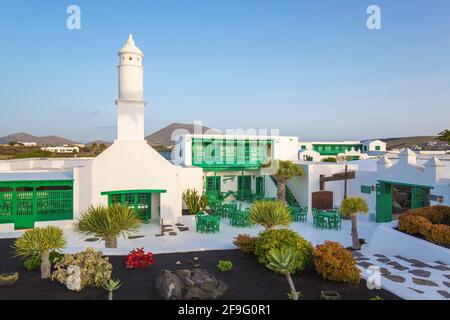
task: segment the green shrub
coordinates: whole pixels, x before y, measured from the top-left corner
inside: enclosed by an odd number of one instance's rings
[[[322,161],[322,162],[337,163],[337,159],[333,157],[325,157],[327,158],[323,158]]]
[[[86,251],[74,254],[75,255],[69,254],[64,255],[63,259],[55,264],[55,270],[52,275],[52,280],[56,280],[64,284],[67,284],[67,280],[69,275],[67,271],[70,266],[77,266],[80,268],[81,276],[81,289],[90,286],[100,287],[107,281],[111,279],[112,271],[112,267],[108,257],[103,257],[102,252],[89,248]]]
[[[317,272],[325,279],[337,282],[345,282],[360,283],[360,273],[355,260],[351,253],[340,244],[336,242],[327,241],[322,245],[318,245],[315,250],[314,264]]]
[[[27,258],[24,262],[24,267],[29,271],[34,271],[40,269],[40,268],[42,261],[40,256],[38,255],[34,255],[34,256]],[[49,255],[49,260],[51,265],[53,265],[60,261],[63,257],[64,255],[58,252],[54,251],[51,251]]]
[[[234,238],[233,244],[239,248],[242,253],[250,254],[254,254],[255,250],[256,242],[258,238],[257,237],[253,237],[247,234],[239,234],[238,236]]]
[[[219,260],[217,267],[219,271],[224,272],[231,271],[233,269],[233,265],[231,261],[227,260]]]
[[[297,252],[295,262],[293,265],[293,273],[303,270],[311,260],[314,250],[312,245],[297,233],[289,229],[275,229],[262,232],[256,242],[256,248],[255,253],[258,257],[258,261],[262,264],[267,265],[269,262],[269,258],[273,249],[280,249],[283,247],[290,247]]]
[[[32,271],[39,270],[42,262],[41,257],[38,255],[34,255],[34,256],[27,258],[24,262],[24,266],[28,271]]]
[[[259,224],[267,229],[271,229],[277,226],[288,226],[291,222],[291,217],[289,209],[286,204],[280,201],[270,200],[261,200],[259,201],[255,201],[251,206],[249,212],[249,221],[253,224]]]

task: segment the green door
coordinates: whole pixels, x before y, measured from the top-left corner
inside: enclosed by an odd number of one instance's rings
[[[16,189],[16,191],[13,196],[15,198],[13,211],[15,212],[15,229],[26,229],[34,227],[34,223],[36,219],[36,204],[35,206],[36,199],[34,191],[32,187],[21,187]]]
[[[220,194],[221,192],[221,177],[219,176],[209,176],[211,177],[206,177],[206,193],[215,195],[217,198]]]
[[[382,183],[377,184],[376,191],[377,189],[376,198],[376,223],[384,222],[388,222],[392,221],[392,184],[388,183],[380,182]]]
[[[421,208],[425,206],[426,193],[427,193],[426,189],[419,187],[412,187],[411,194],[411,208],[414,209]]]
[[[238,200],[247,200],[251,199],[252,192],[251,185],[251,176],[238,176]]]
[[[256,180],[256,195],[259,197],[264,197],[265,195],[265,190],[264,177],[257,177]]]

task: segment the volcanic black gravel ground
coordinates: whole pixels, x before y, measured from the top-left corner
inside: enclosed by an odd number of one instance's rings
[[[223,299],[230,300],[249,300],[253,299],[270,300],[287,299],[287,294],[289,287],[285,277],[274,273],[258,263],[255,255],[246,255],[237,250],[161,254],[155,255],[156,264],[148,269],[125,269],[124,264],[125,257],[121,256],[110,257],[113,267],[113,277],[121,279],[122,287],[114,293],[114,300],[151,300],[160,299],[155,287],[155,278],[160,269],[189,269],[188,261],[198,256],[201,268],[205,268],[228,285],[228,290]],[[15,285],[8,287],[0,287],[0,300],[16,299],[25,300],[30,299],[49,300],[74,300],[78,299],[103,300],[107,298],[107,292],[101,288],[87,288],[79,292],[71,292],[62,284],[48,280],[41,280],[39,271],[30,272],[25,269],[20,258],[12,258],[11,247],[14,240],[0,240],[0,274],[18,272],[20,273],[20,279]],[[384,290],[368,290],[364,280],[358,285],[335,283],[324,280],[316,273],[313,267],[310,266],[300,274],[292,276],[296,287],[304,295],[300,299],[309,300],[318,299],[322,290],[338,291],[343,299],[356,300],[367,300],[372,297],[378,296],[386,300],[400,299],[394,295]],[[232,260],[234,266],[232,272],[219,272],[216,267],[218,260]],[[177,265],[176,261],[182,261],[182,265]]]

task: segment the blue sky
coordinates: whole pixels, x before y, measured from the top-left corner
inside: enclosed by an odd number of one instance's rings
[[[137,44],[145,53],[145,95],[150,104],[146,110],[146,133],[150,133],[172,122],[202,121],[206,125],[224,130],[228,128],[252,128],[279,129],[282,135],[295,135],[307,139],[350,139],[433,134],[450,125],[450,0],[404,0],[392,1],[370,0],[271,1],[259,0],[196,0],[58,1],[17,0],[0,3],[0,135],[16,132],[27,132],[37,135],[55,134],[81,141],[99,139],[114,140],[117,110],[113,102],[117,95],[117,52],[132,32]],[[366,9],[371,4],[380,5],[382,15],[382,30],[369,31],[366,27]],[[65,25],[67,17],[66,9],[71,3],[80,6],[82,13],[81,30],[68,30]]]

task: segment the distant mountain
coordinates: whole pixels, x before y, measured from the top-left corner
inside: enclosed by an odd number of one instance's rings
[[[188,133],[194,134],[194,124],[173,123],[165,127],[146,137],[146,139],[150,145],[158,145],[169,146],[174,145],[173,139],[180,135]],[[207,127],[202,126],[202,134],[206,131],[211,134],[220,134],[220,132]],[[200,131],[199,129],[196,130]]]
[[[387,148],[390,149],[395,149],[410,148],[415,145],[421,145],[426,144],[431,141],[436,140],[437,136],[414,136],[410,137],[405,137],[389,138],[379,139],[387,143]]]
[[[97,145],[106,144],[104,145],[109,146],[113,143],[107,141],[101,140],[96,140],[85,144],[87,146],[92,146],[95,142]]]
[[[67,145],[73,144],[77,144],[77,142],[64,138],[57,136],[52,136],[40,137],[25,133],[14,133],[16,134],[11,134],[0,138],[0,144],[7,144],[10,142],[15,142],[19,141],[26,142],[35,142],[41,145],[52,145],[52,146],[56,145],[69,144]]]

